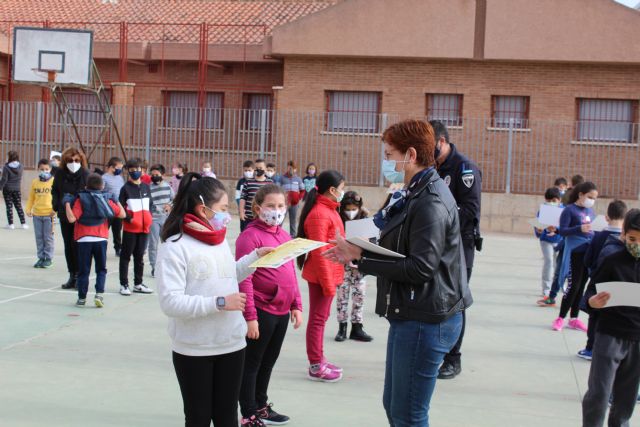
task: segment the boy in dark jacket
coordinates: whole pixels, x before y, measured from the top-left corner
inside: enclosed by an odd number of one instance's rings
[[[6,229],[14,229],[13,218],[13,210],[14,206],[19,218],[23,229],[29,229],[21,203],[21,184],[23,171],[23,167],[19,160],[19,154],[15,151],[8,151],[8,160],[3,169],[0,181],[0,191],[1,189],[5,200],[7,217],[8,223]]]
[[[562,236],[559,235],[554,227],[549,227],[545,229],[534,228],[535,236],[539,239],[544,261],[542,273],[542,294],[544,298],[548,298],[551,290],[555,266],[555,253],[557,245],[562,241]],[[554,188],[549,188],[544,192],[545,204],[557,206],[560,204],[561,195],[558,189]]]
[[[134,292],[148,294],[154,292],[143,283],[144,261],[143,259],[152,222],[152,200],[149,186],[141,181],[142,173],[142,163],[138,158],[128,160],[126,166],[129,176],[128,181],[121,190],[119,200],[126,212],[123,227],[122,247],[119,264],[120,294],[126,296],[131,295],[128,282],[128,267],[132,255],[134,259]]]
[[[603,426],[609,399],[613,394],[608,422],[609,426],[627,426],[631,418],[636,404],[640,382],[640,307],[620,306],[606,307],[611,295],[607,292],[596,292],[598,283],[613,282],[623,282],[634,283],[640,286],[640,209],[632,209],[626,215],[622,234],[625,244],[625,250],[616,252],[605,258],[594,276],[587,292],[589,308],[599,313],[599,317],[593,351],[593,356],[588,383],[588,390],[582,401],[583,427]]]

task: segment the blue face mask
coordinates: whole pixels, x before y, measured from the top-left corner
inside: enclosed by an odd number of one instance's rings
[[[121,175],[122,171],[122,168],[116,168],[114,171],[114,175],[116,176]]]
[[[129,174],[130,178],[135,181],[136,180],[140,179],[142,175],[142,172],[140,171],[130,171]]]
[[[408,153],[407,154],[404,161],[388,160],[382,160],[382,172],[385,178],[390,182],[394,184],[399,183],[404,183],[405,174],[404,170],[400,171],[396,171],[396,167],[397,163],[407,163],[406,157],[407,157]]]
[[[46,181],[50,179],[51,177],[51,173],[42,171],[43,172],[39,172],[39,177],[41,181]]]

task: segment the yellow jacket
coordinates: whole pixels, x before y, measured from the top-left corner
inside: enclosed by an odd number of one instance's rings
[[[52,177],[47,181],[42,181],[38,178],[35,178],[32,182],[26,209],[26,213],[31,213],[35,216],[53,216],[54,212],[52,206],[52,196],[51,192],[54,179]]]

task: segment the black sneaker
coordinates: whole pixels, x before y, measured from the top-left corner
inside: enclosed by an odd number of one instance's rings
[[[35,268],[42,268],[42,265],[44,261],[44,259],[38,259],[38,261],[32,266]]]
[[[453,379],[458,376],[461,372],[461,362],[449,362],[445,361],[439,370],[438,379],[444,380]]]
[[[264,425],[283,425],[287,424],[290,420],[289,416],[283,415],[278,413],[272,409],[273,404],[271,403],[259,410],[258,409],[257,415],[262,421]]]
[[[121,249],[115,249],[115,253],[116,257],[120,257],[121,255]]]

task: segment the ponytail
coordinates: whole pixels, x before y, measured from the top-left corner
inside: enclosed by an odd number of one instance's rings
[[[316,187],[307,193],[304,205],[300,217],[297,236],[299,238],[306,238],[306,234],[304,228],[305,222],[310,212],[317,202],[318,194],[325,194],[332,187],[339,187],[345,180],[344,176],[335,170],[328,170],[321,173],[317,178],[316,183]],[[302,255],[297,258],[297,262],[298,268],[302,269],[306,259],[306,255]]]

